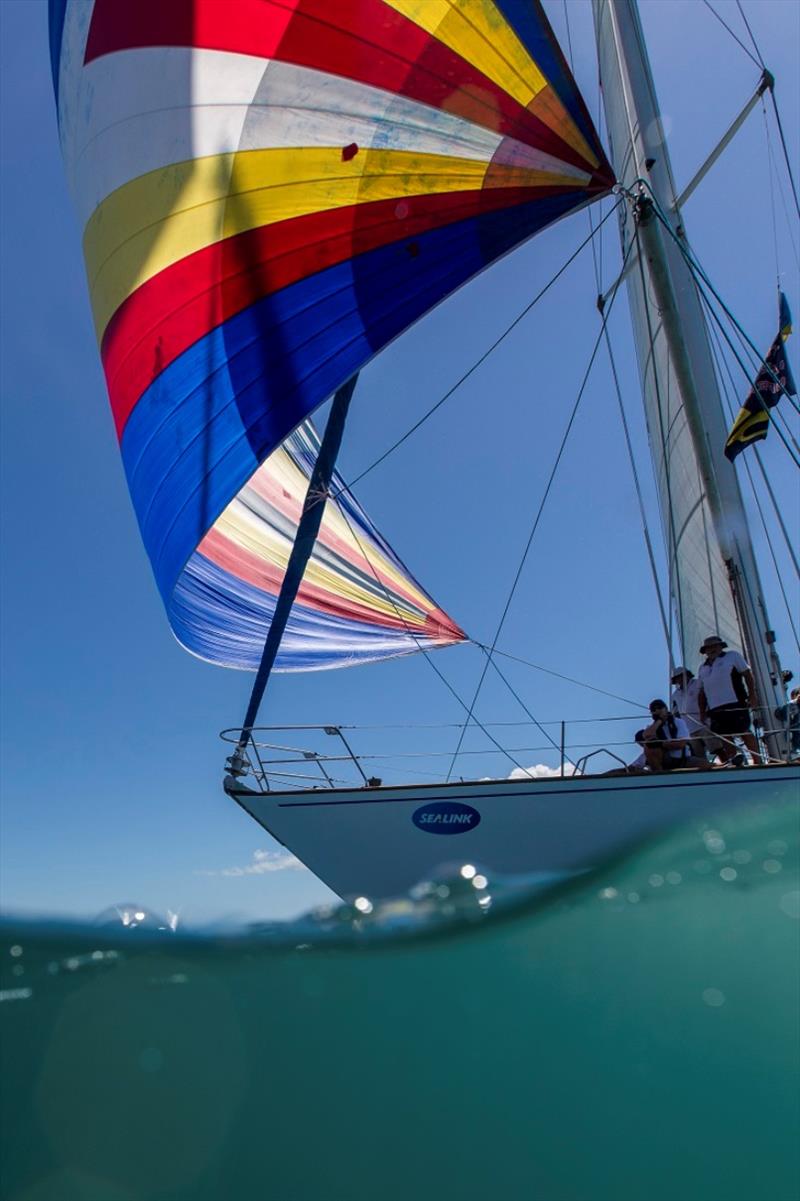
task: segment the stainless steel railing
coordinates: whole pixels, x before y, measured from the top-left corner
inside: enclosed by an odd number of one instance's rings
[[[254,727],[244,740],[242,728],[223,730],[221,737],[235,748],[226,763],[232,781],[264,791],[376,787],[385,784],[440,783],[447,778],[441,769],[453,759],[448,744],[462,727],[455,722],[449,725],[415,726],[290,725]],[[596,718],[576,718],[569,721],[491,723],[493,732],[538,729],[550,740],[546,744],[518,745],[515,740],[501,752],[494,746],[464,744],[457,757],[461,768],[455,780],[522,778],[526,775],[560,777],[586,774],[590,764],[594,771],[623,766],[636,756],[635,729],[650,722],[648,713]],[[789,722],[776,726],[774,716],[770,726],[757,727],[762,753],[766,735],[781,734],[789,748]],[[469,728],[473,739],[481,737],[481,727]],[[423,744],[409,750],[411,735]]]

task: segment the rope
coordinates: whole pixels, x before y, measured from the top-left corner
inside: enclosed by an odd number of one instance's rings
[[[337,492],[331,495],[334,500],[344,491],[360,482],[395,451],[427,421],[487,359],[555,283],[589,243],[596,233],[623,201],[619,200],[602,219],[595,231],[582,241],[577,248],[533,299],[525,307],[498,338],[491,345],[433,406],[393,444],[376,459]]]
[[[469,722],[473,717],[475,706],[488,670],[489,665],[511,604],[548,498],[582,399],[603,335],[621,280],[621,275],[615,283],[612,295],[602,320],[601,329],[597,337],[575,402],[541,501],[499,622],[471,703],[469,707],[467,720],[464,725],[451,763],[448,779],[452,773]],[[623,264],[623,273],[631,250],[629,245]]]

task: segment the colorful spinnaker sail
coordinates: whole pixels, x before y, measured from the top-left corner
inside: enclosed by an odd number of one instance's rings
[[[240,517],[273,476],[261,466],[323,401],[403,330],[491,262],[556,219],[608,190],[614,180],[596,134],[539,3],[529,0],[84,0],[50,0],[50,37],[62,149],[81,226],[92,309],[125,469],[140,528],[174,631],[187,648],[217,662],[245,666],[257,661],[282,571],[270,520],[243,527]],[[352,544],[316,592],[310,569],[296,616],[277,668],[324,666],[410,650],[386,593],[369,585],[362,561],[359,593],[343,563],[354,564]],[[398,595],[417,612],[413,645],[441,644],[464,636],[418,587],[358,510]],[[308,430],[280,454],[292,461]]]
[[[233,666],[258,668],[266,629],[271,621],[320,441],[310,418],[269,457],[211,527],[179,578],[173,596],[172,619],[177,638],[207,660]],[[343,485],[335,472],[320,531],[281,643],[277,665],[284,670],[341,667],[458,642],[467,636],[424,592]]]

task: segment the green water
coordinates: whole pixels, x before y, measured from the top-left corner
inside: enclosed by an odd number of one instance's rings
[[[684,828],[565,888],[522,899],[491,880],[479,895],[463,881],[445,898],[434,890],[413,909],[380,911],[354,923],[352,912],[224,939],[29,924],[3,927],[2,1197],[11,1201],[103,1201],[264,1198],[279,1201],[684,1201],[793,1201],[800,1193],[798,1056],[799,892],[797,813],[784,806],[718,816],[713,827]]]

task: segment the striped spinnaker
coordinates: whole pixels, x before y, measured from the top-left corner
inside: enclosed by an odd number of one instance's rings
[[[274,521],[251,516],[291,460],[297,467],[315,436],[305,419],[385,345],[491,262],[556,219],[608,190],[613,177],[589,118],[539,4],[523,0],[63,0],[51,0],[51,46],[63,152],[81,228],[94,321],[131,497],[172,627],[184,646],[218,663],[250,667],[257,661],[286,559],[276,552]],[[456,641],[464,635],[411,578],[359,509],[359,587],[353,586],[354,546],[333,564],[323,545],[314,556],[276,667],[330,666]],[[325,516],[330,528],[344,520],[341,497]],[[293,520],[286,511],[277,524],[290,540]]]

